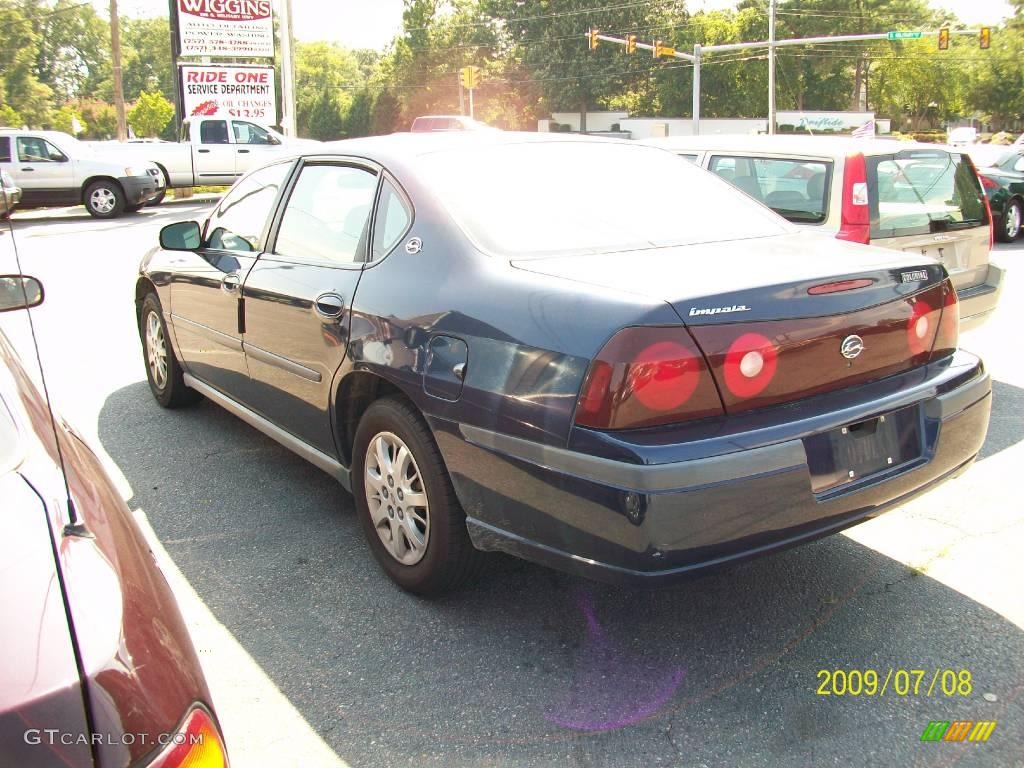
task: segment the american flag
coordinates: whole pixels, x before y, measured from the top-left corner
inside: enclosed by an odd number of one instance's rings
[[[875,136],[875,122],[873,118],[867,121],[862,125],[854,130],[851,135],[856,138],[867,138]]]

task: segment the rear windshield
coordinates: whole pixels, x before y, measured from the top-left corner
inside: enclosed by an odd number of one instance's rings
[[[831,184],[832,162],[791,158],[757,158],[727,155],[716,155],[711,158],[709,169],[749,195],[763,202],[785,218],[795,223],[806,224],[823,223],[827,217],[828,209],[828,190]]]
[[[932,233],[987,225],[983,193],[972,166],[965,155],[937,150],[911,150],[894,155],[868,158],[868,176],[872,239]]]
[[[484,252],[517,258],[545,255],[599,253],[768,236],[790,231],[784,221],[687,160],[657,148],[614,142],[532,142],[517,144],[478,146],[428,154],[418,158],[419,171],[466,233]]]

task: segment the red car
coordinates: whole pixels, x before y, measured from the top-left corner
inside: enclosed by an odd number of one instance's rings
[[[4,533],[0,540],[0,747],[4,765],[28,768],[39,766],[227,767],[227,754],[200,665],[173,594],[133,516],[90,448],[58,417],[52,416],[47,402],[30,380],[6,337],[0,332],[0,494]],[[32,278],[0,275],[0,312],[41,303],[42,287]]]

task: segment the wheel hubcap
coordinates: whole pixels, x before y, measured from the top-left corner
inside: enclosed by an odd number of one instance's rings
[[[405,565],[414,565],[424,557],[429,539],[429,504],[419,469],[409,448],[396,434],[382,431],[371,440],[366,452],[364,475],[365,493],[372,523],[385,548],[394,559]]]
[[[1011,205],[1007,211],[1006,218],[1006,223],[1005,227],[1006,233],[1011,239],[1017,236],[1021,221],[1021,209],[1016,205]]]
[[[109,213],[114,209],[116,198],[112,191],[104,187],[102,187],[93,191],[89,198],[93,209],[100,213]]]
[[[167,357],[166,344],[162,325],[158,316],[155,312],[151,312],[147,315],[146,324],[146,352],[149,369],[154,383],[159,390],[163,390],[167,381]]]

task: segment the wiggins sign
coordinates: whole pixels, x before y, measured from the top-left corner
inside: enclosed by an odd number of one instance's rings
[[[274,57],[274,39],[271,0],[176,0],[181,56],[238,57]]]

